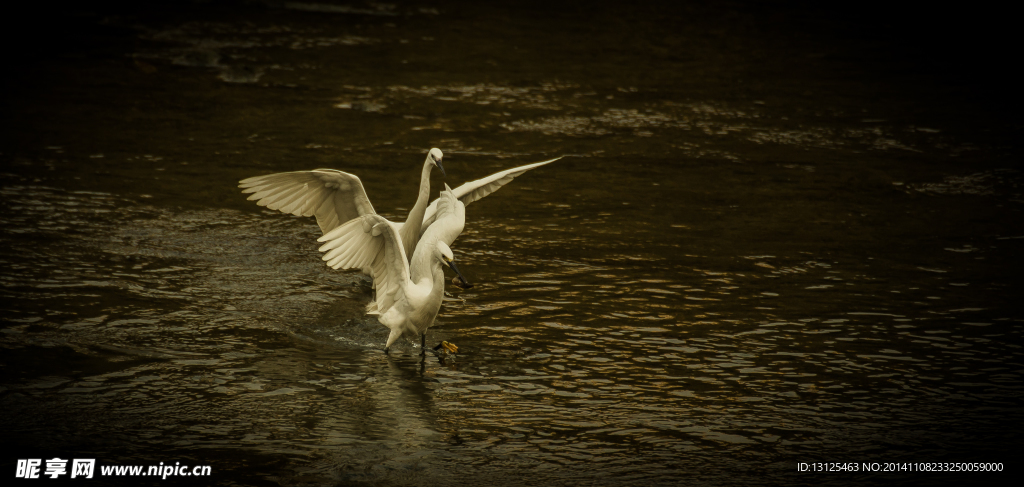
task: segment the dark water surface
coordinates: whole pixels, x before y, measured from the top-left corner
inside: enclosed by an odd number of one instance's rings
[[[213,484],[246,485],[614,485],[1008,482],[1010,474],[799,473],[797,462],[1003,462],[1010,473],[1020,465],[1024,360],[1020,277],[1024,247],[1019,132],[988,73],[940,44],[838,12],[742,3],[703,7],[565,5],[493,6],[444,0],[412,4],[340,3],[168,3],[148,7],[78,7],[31,16],[22,48],[12,47],[4,82],[0,185],[0,401],[5,470],[22,458],[96,458],[100,465],[210,464]],[[564,154],[468,208],[466,230],[453,247],[462,270],[477,286],[446,301],[428,340],[456,342],[462,351],[452,362],[420,361],[418,347],[403,340],[390,358],[380,351],[388,330],[362,313],[369,289],[357,274],[330,270],[319,260],[316,222],[259,208],[237,190],[239,178],[327,166],[358,174],[378,211],[401,222],[413,202],[424,154],[431,146],[443,149],[450,185]]]

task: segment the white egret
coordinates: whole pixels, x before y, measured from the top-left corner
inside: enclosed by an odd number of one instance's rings
[[[425,354],[425,331],[433,324],[442,303],[444,290],[444,274],[442,264],[451,268],[468,288],[469,285],[453,261],[454,257],[446,241],[462,231],[465,219],[465,205],[454,196],[451,188],[446,188],[435,203],[435,220],[419,240],[410,259],[406,256],[399,226],[374,213],[365,214],[342,225],[320,237],[318,241],[327,243],[320,247],[325,261],[334,261],[333,268],[352,268],[351,262],[360,259],[366,252],[375,256],[371,268],[377,292],[375,301],[368,306],[368,314],[377,315],[380,322],[391,330],[384,349],[386,353],[401,335],[419,336],[421,340],[421,354]],[[350,256],[337,259],[334,255]]]
[[[258,176],[242,180],[238,186],[246,193],[252,193],[248,200],[256,200],[258,205],[298,216],[315,216],[322,232],[326,234],[341,224],[355,218],[375,213],[358,176],[329,168]],[[435,221],[438,199],[428,205],[430,183],[429,178],[432,167],[436,166],[444,172],[441,162],[443,155],[439,149],[433,147],[428,153],[422,171],[418,197],[405,223],[393,223],[397,228],[407,257],[411,259],[418,241]],[[526,171],[560,159],[561,157],[510,169],[462,185],[452,190],[454,197],[466,205],[492,193]],[[332,253],[328,264],[335,268],[356,268],[373,277],[370,268],[380,249],[379,245],[367,247],[354,245],[345,247],[345,251]],[[446,232],[445,243],[450,246],[461,232],[461,226],[458,232]]]

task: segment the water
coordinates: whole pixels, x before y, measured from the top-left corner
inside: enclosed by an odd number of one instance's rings
[[[47,14],[32,38],[39,48],[14,58],[7,79],[0,187],[2,310],[0,403],[8,469],[18,458],[95,457],[100,465],[210,464],[213,483],[243,485],[617,485],[770,483],[961,482],[968,474],[797,472],[801,462],[1016,462],[1022,421],[1020,259],[1024,236],[1019,158],[1013,127],[991,104],[998,93],[978,94],[958,79],[935,77],[927,57],[907,69],[903,54],[837,15],[736,4],[719,7],[488,7],[443,1],[419,6],[341,3],[165,5],[156,10],[83,8]],[[271,172],[333,167],[359,174],[378,212],[400,221],[411,206],[424,154],[432,146],[444,150],[449,184],[469,181],[502,169],[564,155],[467,208],[467,229],[453,247],[460,267],[476,288],[452,291],[427,339],[457,343],[462,353],[443,364],[403,340],[389,358],[381,352],[387,330],[361,312],[370,295],[364,279],[322,265],[315,221],[267,211],[244,199],[237,180]],[[1008,474],[983,474],[982,482],[1008,482]]]

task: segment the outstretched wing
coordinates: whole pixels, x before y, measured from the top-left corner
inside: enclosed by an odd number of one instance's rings
[[[518,176],[532,169],[562,159],[558,157],[553,159],[514,168],[499,172],[478,180],[468,182],[452,190],[453,195],[464,204],[467,205],[494,192]],[[421,234],[437,219],[437,208],[438,200],[434,200],[424,213],[424,221],[422,225]]]
[[[249,178],[239,181],[239,187],[243,189],[243,193],[252,193],[247,200],[256,200],[258,205],[298,216],[315,216],[324,235],[343,223],[363,215],[376,213],[373,208],[358,177],[346,172],[330,169],[317,169],[310,171],[303,171],[280,173]]]
[[[528,171],[537,167],[542,166],[561,159],[561,157],[553,159],[514,168],[499,172],[478,180],[465,183],[453,190],[454,196],[467,205],[492,193],[518,176]]]
[[[406,284],[410,282],[410,268],[398,231],[395,225],[380,215],[374,214],[367,214],[347,222],[319,238],[318,242],[326,242],[319,250],[326,253],[322,258],[332,269],[357,267],[357,263],[372,256],[372,263],[369,267],[376,291],[377,311],[382,314],[392,307],[396,301],[406,300],[405,291]]]
[[[384,249],[384,240],[380,238],[374,238],[368,226],[370,220],[359,217],[351,220],[328,232],[317,240],[325,243],[319,250],[326,253],[322,258],[332,269],[361,269],[367,274],[372,276],[372,266],[382,254]]]

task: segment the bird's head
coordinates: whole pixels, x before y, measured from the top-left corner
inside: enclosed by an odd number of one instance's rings
[[[454,261],[454,256],[450,248],[444,242],[438,241],[437,244],[437,249],[439,257],[442,263],[453,270],[457,275],[459,279],[462,283],[462,287],[466,288],[470,288],[473,286],[464,278]]]
[[[427,159],[436,167],[441,171],[443,176],[446,177],[446,173],[442,164],[443,154],[441,150],[437,148],[432,148],[428,153]]]

